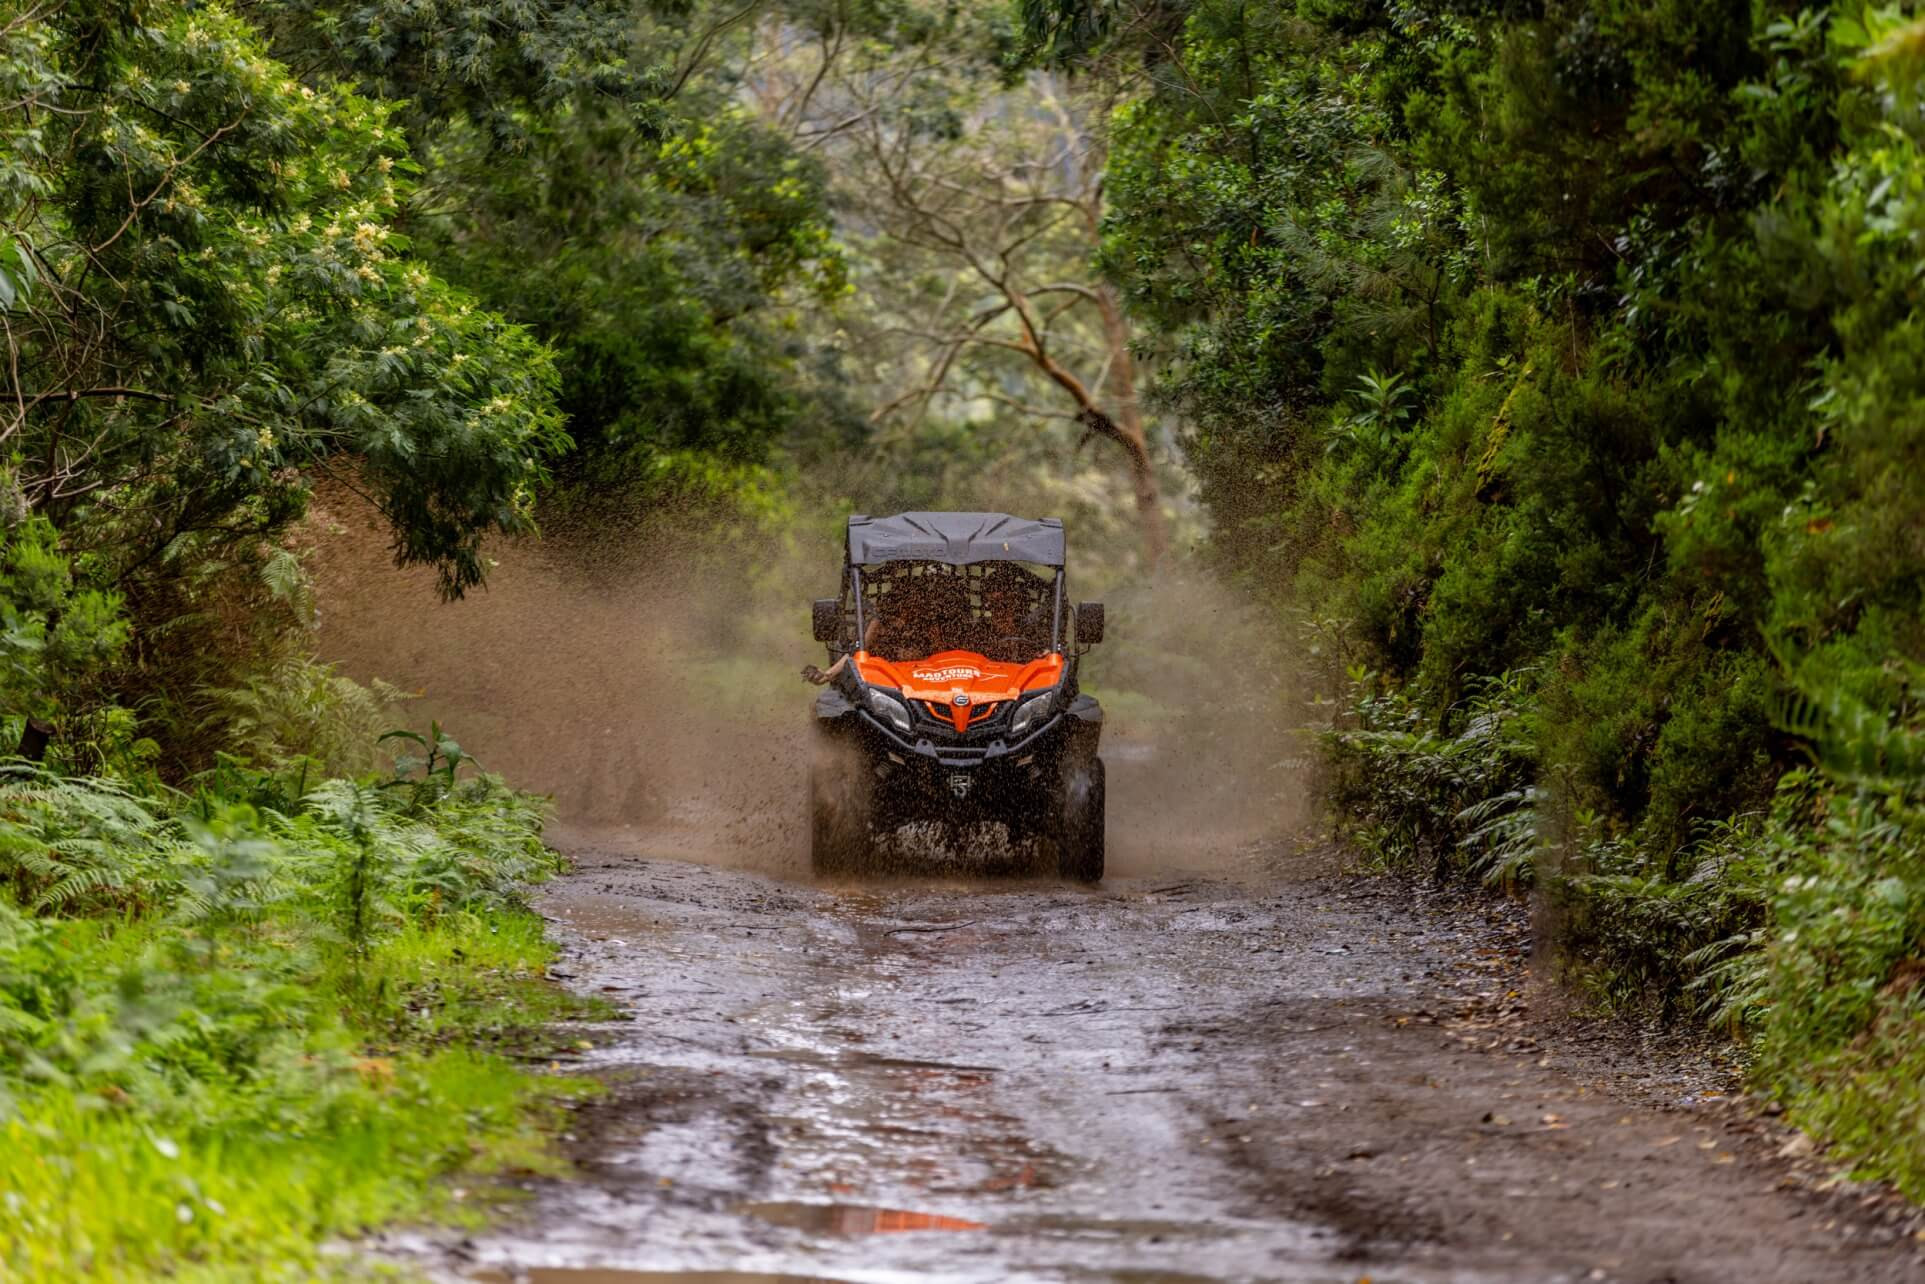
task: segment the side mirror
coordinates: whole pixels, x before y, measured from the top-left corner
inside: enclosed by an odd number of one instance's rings
[[[1102,642],[1105,629],[1105,608],[1101,602],[1079,602],[1075,608],[1075,639],[1080,646]]]
[[[829,643],[836,642],[843,632],[843,617],[839,599],[819,599],[812,602],[812,623],[814,640]]]

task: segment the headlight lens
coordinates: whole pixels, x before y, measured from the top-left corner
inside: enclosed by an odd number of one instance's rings
[[[877,688],[870,688],[866,696],[870,711],[878,718],[892,725],[900,732],[907,733],[911,728],[911,720],[907,709],[901,700]]]
[[[1025,734],[1035,725],[1043,721],[1047,717],[1053,706],[1056,693],[1051,691],[1042,695],[1028,700],[1018,707],[1011,721],[1010,732],[1011,736],[1020,736]]]

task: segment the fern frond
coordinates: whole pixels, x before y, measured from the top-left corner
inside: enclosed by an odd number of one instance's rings
[[[264,561],[260,570],[260,579],[273,597],[287,605],[302,623],[312,625],[315,615],[315,597],[311,582],[299,556],[285,548],[276,548]]]

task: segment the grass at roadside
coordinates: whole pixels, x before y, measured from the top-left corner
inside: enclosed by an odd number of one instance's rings
[[[552,1169],[546,1124],[572,1086],[522,1068],[548,1051],[548,1022],[602,1013],[543,979],[552,948],[519,894],[557,864],[539,842],[540,805],[490,779],[431,774],[386,788],[335,780],[298,794],[269,773],[229,773],[218,792],[140,797],[108,782],[59,779],[19,770],[0,783],[0,1278],[241,1279],[365,1276],[368,1268],[322,1250],[324,1242],[402,1218],[467,1221],[476,1211],[449,1175]]]

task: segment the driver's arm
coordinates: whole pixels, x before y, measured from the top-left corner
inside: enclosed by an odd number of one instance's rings
[[[844,653],[826,671],[813,664],[803,668],[802,675],[809,681],[817,685],[825,685],[850,668],[853,658],[852,654]],[[874,653],[883,630],[883,621],[879,613],[870,616],[865,625],[863,639],[861,646],[864,651]]]
[[[852,657],[846,654],[841,657],[826,671],[813,664],[805,666],[802,671],[802,677],[816,685],[825,685],[849,668]]]

